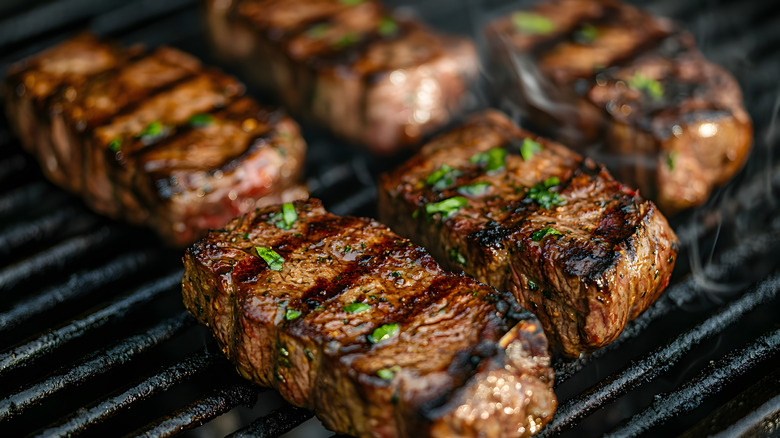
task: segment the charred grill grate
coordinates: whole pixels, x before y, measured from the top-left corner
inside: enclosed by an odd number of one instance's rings
[[[332,435],[306,423],[312,413],[283,403],[275,392],[250,385],[234,374],[205,329],[183,312],[178,289],[181,272],[178,252],[163,249],[150,233],[101,218],[88,211],[76,198],[44,181],[33,159],[23,153],[2,119],[0,126],[0,291],[0,428],[4,436],[130,435],[171,436],[192,429],[191,436],[270,437],[287,433]],[[725,436],[780,433],[779,319],[780,309],[780,222],[779,218],[780,162],[775,156],[780,89],[776,78],[780,67],[780,3],[759,1],[745,2],[660,0],[640,4],[655,12],[682,20],[694,32],[705,55],[733,71],[744,90],[747,107],[755,123],[756,145],[745,170],[705,206],[672,221],[685,246],[673,282],[658,302],[636,320],[613,345],[574,362],[556,364],[560,411],[543,434],[628,436],[643,433],[694,436],[719,433]],[[199,9],[195,0],[149,1],[70,0],[38,2],[12,0],[0,5],[0,75],[14,61],[63,40],[85,27],[127,43],[173,44],[211,63]],[[361,151],[344,147],[318,131],[304,130],[310,146],[306,172],[310,189],[335,214],[375,215],[375,176],[401,160],[378,160]],[[462,33],[473,32],[487,19],[508,10],[513,2],[496,0],[427,1],[394,1],[437,26]]]

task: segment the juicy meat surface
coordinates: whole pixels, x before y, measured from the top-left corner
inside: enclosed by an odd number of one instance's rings
[[[25,148],[38,158],[47,177],[56,183],[82,196],[90,207],[103,214],[152,227],[170,243],[180,246],[193,242],[211,228],[219,227],[234,217],[262,205],[307,197],[306,190],[298,184],[305,153],[305,144],[294,121],[280,112],[262,107],[244,94],[244,86],[233,78],[214,69],[203,67],[197,59],[173,48],[161,47],[146,54],[140,47],[124,48],[97,40],[94,36],[83,34],[15,65],[6,80],[7,113]]]
[[[191,246],[184,255],[183,298],[190,313],[211,328],[217,340],[243,377],[277,389],[289,402],[312,409],[329,429],[362,437],[485,437],[528,436],[540,430],[552,416],[556,406],[547,343],[538,321],[529,313],[512,308],[505,295],[469,277],[445,272],[427,252],[372,219],[336,216],[326,212],[319,201],[312,199],[281,206],[262,208],[238,218]]]
[[[208,1],[208,21],[212,39],[224,60],[240,64],[253,79],[268,91],[275,94],[293,113],[325,127],[343,138],[365,145],[376,153],[388,154],[416,143],[426,134],[446,124],[463,105],[469,84],[477,75],[479,62],[473,43],[464,38],[436,34],[418,22],[391,14],[377,1],[345,2],[338,0],[242,0],[224,2]]]
[[[605,162],[620,179],[638,188],[669,214],[701,204],[707,200],[713,188],[728,181],[745,163],[752,144],[752,123],[743,106],[740,86],[727,71],[711,63],[699,52],[691,35],[666,19],[655,17],[631,6],[608,0],[547,0],[526,11],[518,11],[491,22],[486,29],[492,52],[496,82],[503,96],[523,108],[529,119],[549,133]],[[601,147],[592,145],[603,140]]]
[[[453,269],[460,269],[499,290],[511,291],[519,303],[537,315],[551,343],[570,356],[606,345],[619,335],[628,320],[635,318],[651,304],[668,284],[679,243],[666,220],[652,203],[613,179],[604,168],[562,146],[520,129],[501,113],[491,111],[475,116],[464,125],[434,139],[401,167],[382,176],[379,189],[380,219],[400,234],[427,248],[440,262]]]

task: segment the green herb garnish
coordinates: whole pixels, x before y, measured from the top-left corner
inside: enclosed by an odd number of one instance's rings
[[[534,281],[529,279],[528,282],[528,286],[531,291],[533,291],[537,290],[538,287]]]
[[[397,372],[401,369],[398,365],[388,368],[381,369],[376,372],[377,376],[385,380],[392,380],[392,379]]]
[[[374,344],[378,343],[385,340],[389,339],[398,334],[400,330],[400,325],[396,323],[392,323],[383,325],[377,328],[369,335],[367,337],[370,342]]]
[[[461,172],[444,163],[437,171],[430,174],[426,179],[426,183],[436,190],[440,190],[452,185],[461,174]]]
[[[356,6],[364,2],[366,0],[339,0],[341,3],[350,6]]]
[[[348,33],[343,35],[338,39],[332,43],[332,46],[339,49],[343,49],[353,45],[360,40],[360,36],[355,33]]]
[[[540,14],[527,12],[516,12],[511,15],[511,19],[516,31],[529,34],[549,34],[555,30],[555,24],[548,18]]]
[[[528,138],[524,138],[523,142],[521,146],[521,155],[524,161],[529,161],[534,155],[542,150],[542,146],[537,142]]]
[[[656,80],[645,75],[638,71],[629,79],[628,83],[629,87],[638,91],[646,92],[648,94],[654,99],[661,99],[664,95],[664,86]]]
[[[212,115],[208,114],[196,114],[189,118],[188,121],[189,124],[195,127],[202,127],[207,126],[213,124],[215,119]]]
[[[457,196],[439,202],[427,204],[425,207],[425,211],[429,216],[441,212],[443,217],[448,217],[456,213],[459,209],[467,204],[468,200],[463,197]]]
[[[546,180],[531,187],[525,197],[527,200],[536,202],[541,208],[548,209],[552,208],[554,206],[560,206],[566,204],[566,202],[559,193],[550,191],[550,188],[560,183],[559,177],[551,177]]]
[[[590,44],[595,41],[598,37],[599,33],[597,28],[591,24],[586,23],[576,30],[573,35],[573,39],[578,43],[583,44]]]
[[[136,136],[145,144],[153,143],[165,137],[168,133],[168,129],[159,121],[153,121],[140,133]]]
[[[457,188],[457,192],[469,196],[481,196],[485,194],[488,190],[491,184],[487,182],[477,182],[472,184],[461,186]]]
[[[123,143],[121,138],[117,137],[112,140],[111,141],[108,146],[112,151],[117,152],[121,149],[122,143]]]
[[[398,30],[398,25],[396,21],[392,18],[388,16],[384,16],[380,21],[378,26],[378,30],[379,34],[386,37],[396,34]]]
[[[675,167],[677,158],[678,158],[678,152],[674,150],[673,150],[668,153],[666,163],[670,170],[673,171]]]
[[[504,148],[496,147],[485,152],[477,154],[471,157],[469,162],[485,166],[485,172],[491,172],[499,170],[505,167],[507,153]]]
[[[464,256],[455,248],[453,248],[448,250],[448,255],[450,259],[451,260],[459,264],[460,265],[465,266],[466,264],[466,260]]]
[[[347,313],[361,313],[370,310],[370,305],[363,303],[359,302],[355,302],[343,307],[343,310]]]
[[[307,30],[306,34],[309,38],[316,39],[321,39],[327,34],[331,27],[328,23],[319,23],[312,26]]]
[[[281,271],[283,266],[284,259],[277,253],[271,249],[264,247],[255,247],[258,254],[267,264],[270,269],[276,271]]]
[[[544,238],[549,235],[562,235],[561,231],[556,230],[553,228],[548,226],[533,233],[531,237],[532,241],[539,242]]]
[[[284,230],[289,230],[293,226],[297,219],[297,214],[294,205],[291,203],[286,203],[282,205],[282,211],[271,216],[268,223],[272,223],[278,228]]]
[[[296,309],[295,309],[290,308],[286,309],[285,314],[284,316],[285,320],[290,321],[296,319],[301,316],[301,311]]]

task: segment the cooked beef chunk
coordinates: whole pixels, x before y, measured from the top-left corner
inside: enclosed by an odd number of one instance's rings
[[[487,29],[494,60],[495,79],[502,96],[521,107],[530,119],[549,133],[605,162],[615,174],[625,182],[638,188],[668,214],[706,202],[713,188],[729,180],[744,164],[752,144],[752,122],[743,107],[740,86],[727,71],[707,61],[696,48],[692,36],[672,23],[616,1],[588,0],[547,0],[528,11],[519,11],[494,21]],[[603,146],[593,146],[595,141],[603,141]]]
[[[528,436],[540,430],[552,416],[556,406],[547,344],[538,321],[529,313],[513,308],[510,297],[463,275],[448,274],[423,250],[372,219],[336,216],[326,212],[317,199],[261,209],[236,219],[189,248],[184,257],[183,297],[187,309],[199,320],[210,327],[220,345],[245,378],[277,389],[289,402],[312,409],[329,429],[362,437],[485,437]]]
[[[453,269],[461,269],[500,290],[512,291],[519,304],[537,314],[550,341],[571,356],[606,345],[619,335],[627,321],[634,318],[648,307],[668,284],[678,247],[677,237],[652,202],[642,199],[637,193],[614,180],[604,168],[560,145],[538,137],[518,128],[502,113],[486,112],[473,118],[466,124],[433,140],[405,164],[382,177],[379,192],[380,218],[397,232],[426,247],[440,262]]]
[[[82,196],[90,207],[101,213],[151,227],[172,244],[183,246],[199,238],[210,228],[220,227],[234,217],[262,205],[305,198],[308,194],[298,183],[305,152],[305,144],[294,121],[279,112],[262,107],[244,95],[244,87],[233,78],[213,69],[204,68],[196,58],[166,46],[145,54],[140,48],[122,48],[99,40],[85,33],[14,66],[6,81],[7,113],[25,148],[38,157],[45,174],[54,182]]]
[[[349,2],[337,0],[239,0],[228,2],[208,1],[210,34],[218,52],[226,61],[239,63],[256,82],[269,92],[273,93],[295,114],[308,119],[351,141],[364,144],[376,153],[387,154],[418,142],[422,136],[447,123],[463,104],[469,83],[478,72],[478,60],[473,43],[463,38],[436,34],[418,22],[390,14],[376,1]]]

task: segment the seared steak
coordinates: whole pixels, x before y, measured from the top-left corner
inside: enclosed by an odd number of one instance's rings
[[[517,128],[508,118],[498,112],[487,112],[473,118],[466,124],[433,140],[405,164],[382,177],[379,192],[380,218],[397,232],[426,247],[441,262],[452,269],[461,269],[500,290],[511,291],[520,304],[537,315],[550,341],[571,356],[603,346],[617,337],[627,321],[634,318],[651,304],[668,284],[678,245],[676,236],[652,202],[642,199],[637,193],[614,180],[604,168],[562,146]]]
[[[478,60],[473,43],[463,38],[435,34],[417,21],[401,18],[388,12],[377,1],[305,0],[238,0],[231,2],[209,0],[208,5],[208,21],[213,42],[225,60],[239,63],[255,81],[268,91],[274,93],[293,113],[327,128],[343,138],[366,145],[374,152],[386,154],[418,142],[422,136],[447,123],[463,103],[469,82],[478,72]]]
[[[317,199],[261,209],[236,219],[189,248],[184,257],[183,297],[189,312],[213,330],[216,339],[244,377],[277,389],[291,403],[313,409],[326,426],[335,431],[362,437],[487,437],[528,436],[540,430],[552,416],[556,406],[547,344],[538,321],[529,313],[512,308],[505,295],[466,276],[447,273],[423,250],[372,219],[336,216],[326,212]]]
[[[306,149],[296,123],[279,112],[262,107],[244,95],[244,86],[233,78],[213,69],[204,68],[194,57],[166,46],[145,54],[140,48],[122,48],[99,40],[85,33],[14,66],[6,81],[7,113],[25,148],[37,156],[45,173],[52,181],[82,196],[94,210],[112,217],[150,226],[172,244],[185,245],[200,237],[210,228],[219,227],[237,215],[266,204],[306,198],[306,189],[297,185]]]
[[[494,21],[486,28],[495,61],[496,82],[501,94],[524,109],[530,119],[553,135],[605,162],[622,181],[637,187],[653,200],[668,214],[705,202],[714,187],[728,181],[744,164],[752,143],[752,123],[743,107],[740,86],[727,71],[707,61],[697,49],[692,36],[672,23],[615,1],[587,0],[547,0],[528,11],[519,11]],[[592,144],[603,139],[603,147]]]

